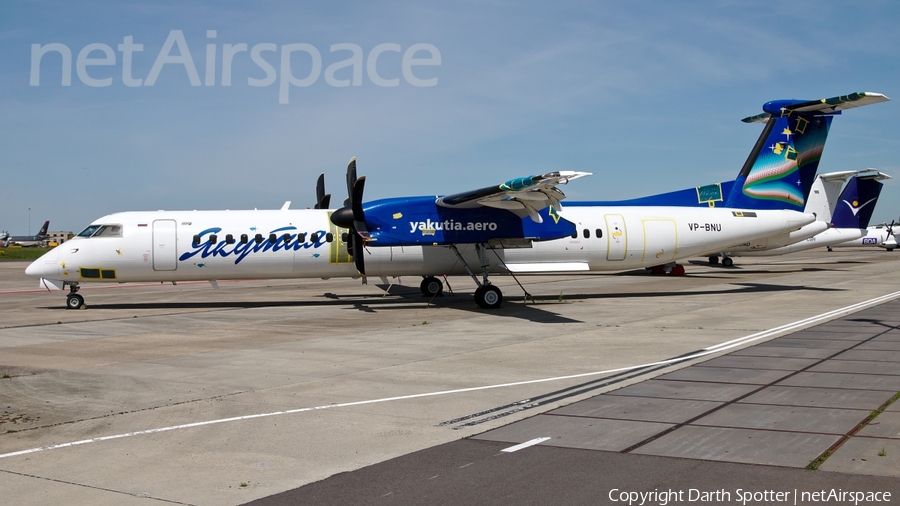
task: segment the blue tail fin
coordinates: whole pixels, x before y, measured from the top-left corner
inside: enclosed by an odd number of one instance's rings
[[[863,229],[868,227],[874,208],[883,186],[878,176],[853,176],[844,188],[839,197],[832,218],[833,225],[837,228],[854,228]]]
[[[746,118],[744,122],[766,122],[765,127],[736,180],[725,203],[725,207],[760,209],[786,209],[802,211],[811,189],[833,117],[845,109],[888,100],[884,95],[863,92],[833,98],[811,101],[787,100],[772,101],[763,105],[764,114]]]

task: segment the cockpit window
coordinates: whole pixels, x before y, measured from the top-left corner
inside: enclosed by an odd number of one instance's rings
[[[122,237],[122,225],[102,225],[92,237]]]
[[[78,234],[76,235],[79,237],[83,237],[85,238],[90,237],[102,226],[100,225],[89,225],[88,227]]]
[[[122,237],[122,226],[117,224],[113,225],[91,225],[78,234],[78,237],[88,238],[89,237]]]

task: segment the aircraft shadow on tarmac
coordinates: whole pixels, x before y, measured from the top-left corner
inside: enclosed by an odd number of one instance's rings
[[[418,289],[403,285],[391,286],[389,292],[380,295],[364,294],[345,294],[339,295],[329,292],[323,293],[322,300],[290,301],[283,300],[269,301],[226,301],[111,303],[92,303],[89,307],[94,310],[145,310],[186,309],[199,310],[244,309],[282,307],[344,307],[358,311],[370,313],[386,310],[420,309],[426,304],[498,317],[522,319],[537,323],[581,323],[581,321],[556,314],[551,308],[584,300],[653,298],[660,297],[686,297],[700,295],[724,295],[730,293],[784,292],[799,290],[830,292],[844,289],[757,283],[732,283],[723,290],[618,292],[610,293],[574,293],[554,295],[508,295],[504,297],[505,304],[501,308],[490,310],[480,309],[472,300],[469,291],[456,292],[440,297],[427,298],[422,296]],[[42,308],[57,311],[56,306]],[[398,305],[398,299],[404,302]]]

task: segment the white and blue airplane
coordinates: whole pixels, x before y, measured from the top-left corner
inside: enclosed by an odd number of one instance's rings
[[[671,207],[601,207],[579,206],[562,208],[560,201],[566,197],[556,186],[588,174],[583,172],[558,172],[511,180],[501,185],[443,197],[409,197],[378,200],[362,205],[365,177],[355,178],[355,158],[349,167],[350,206],[337,210],[318,209],[290,210],[286,204],[281,210],[124,212],[101,217],[76,236],[33,262],[25,271],[48,289],[69,289],[66,306],[74,310],[85,306],[78,289],[85,282],[210,281],[238,279],[423,275],[422,293],[437,293],[442,289],[437,274],[470,274],[478,286],[474,299],[483,308],[496,308],[502,303],[502,292],[487,279],[491,272],[560,272],[618,270],[648,266],[694,256],[713,247],[723,250],[752,238],[781,234],[815,221],[815,216],[787,210],[741,211],[726,209]]]
[[[565,196],[557,186],[588,174],[581,172],[557,172],[511,180],[499,185],[453,195],[392,198],[363,203],[364,177],[356,178],[355,158],[347,168],[348,199],[342,209],[328,211],[323,186],[317,185],[317,209],[264,211],[169,211],[117,213],[99,218],[75,237],[34,261],[25,271],[48,289],[69,289],[66,306],[72,309],[84,307],[84,298],[77,293],[81,283],[209,280],[212,284],[225,279],[383,276],[422,275],[421,291],[428,296],[441,292],[440,274],[469,274],[476,283],[475,301],[482,308],[496,308],[502,303],[502,292],[488,280],[491,273],[570,272],[621,270],[671,263],[711,251],[725,251],[748,241],[786,235],[815,221],[815,216],[801,212],[805,191],[783,181],[785,177],[814,170],[832,117],[847,108],[887,100],[882,94],[860,93],[815,101],[783,100],[763,104],[766,127],[736,181],[716,187],[730,191],[727,208],[713,207],[707,190],[693,189],[689,204],[678,191],[645,203],[635,201],[620,203],[582,202],[560,205]],[[766,140],[784,135],[763,153]]]
[[[884,248],[888,251],[893,251],[899,246],[894,232],[894,228],[897,223],[893,221],[890,223],[884,223],[867,227],[863,236],[833,245],[830,247],[868,247],[875,246]]]

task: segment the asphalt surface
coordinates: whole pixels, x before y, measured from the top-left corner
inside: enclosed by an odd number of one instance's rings
[[[782,258],[740,259],[732,269],[691,262],[684,277],[655,277],[642,271],[572,276],[528,276],[519,279],[536,301],[529,303],[511,278],[494,277],[506,297],[503,309],[479,310],[471,300],[472,280],[451,277],[447,296],[429,302],[418,294],[418,279],[400,279],[387,293],[352,280],[223,281],[217,291],[205,283],[96,286],[83,289],[88,310],[65,311],[63,294],[42,292],[23,273],[25,263],[0,262],[0,490],[18,504],[320,504],[579,504],[628,503],[628,493],[672,492],[668,500],[714,503],[782,504],[777,492],[794,491],[798,504],[826,502],[812,492],[836,490],[899,494],[900,431],[896,404],[866,423],[861,422],[897,393],[898,255],[877,250],[847,250],[834,253],[812,252]],[[831,448],[815,472],[804,468]],[[737,489],[764,494],[739,501]],[[515,451],[502,451],[539,438],[540,442]]]

